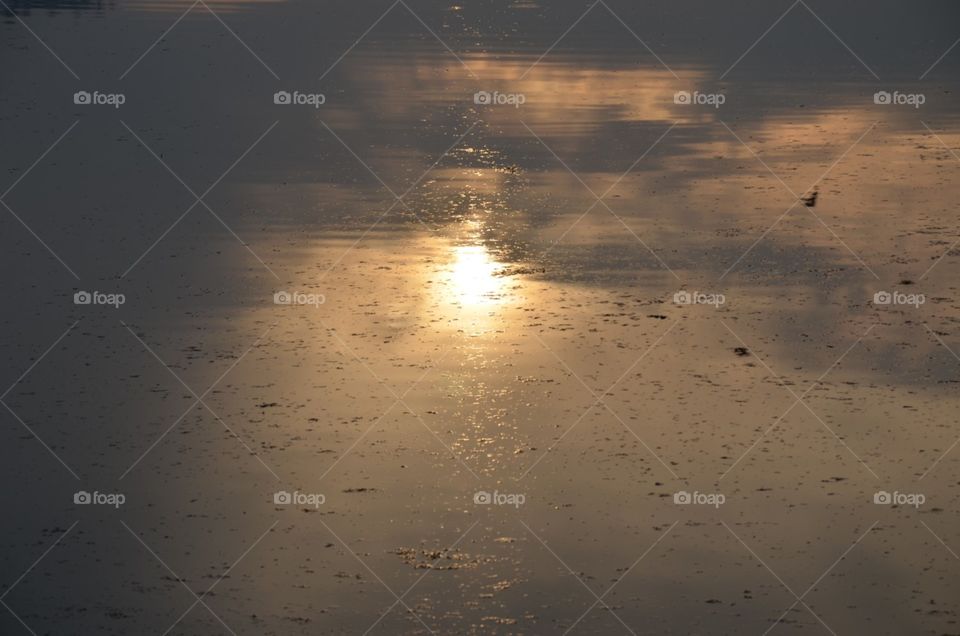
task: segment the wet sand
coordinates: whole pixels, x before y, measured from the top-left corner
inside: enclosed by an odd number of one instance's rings
[[[899,6],[744,5],[739,12],[702,3],[632,7],[626,4],[499,2],[479,7],[440,3],[391,3],[218,2],[194,8],[152,48],[190,3],[20,3],[1,25],[7,59],[0,91],[4,216],[0,260],[5,276],[2,468],[3,525],[0,633],[319,634],[501,634],[958,633],[958,383],[960,376],[957,285],[960,122],[956,110],[957,48],[931,67],[955,40],[956,8],[944,3]],[[122,107],[74,104],[79,89],[126,96]],[[124,294],[121,306],[74,304],[81,291]],[[324,94],[323,105],[273,103],[277,91]],[[925,96],[923,106],[875,103],[876,91]],[[76,492],[123,494],[122,506],[76,503]],[[477,91],[503,95],[504,103],[476,104]],[[676,103],[686,93],[724,103]]]

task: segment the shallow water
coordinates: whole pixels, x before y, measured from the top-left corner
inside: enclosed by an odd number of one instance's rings
[[[321,633],[957,633],[958,531],[958,227],[957,7],[950,3],[771,4],[520,2],[450,3],[230,2],[13,2],[0,25],[6,62],[0,84],[4,292],[3,472],[2,633],[316,634]],[[75,504],[76,491],[121,493],[122,506]],[[125,295],[121,306],[74,304],[78,291]],[[77,90],[125,97],[120,107],[73,103]],[[324,95],[323,105],[273,103],[277,91]],[[922,105],[874,103],[877,91],[924,97]],[[292,506],[274,498],[280,491],[322,496]],[[503,94],[503,104],[475,104],[477,91]],[[675,103],[679,91],[702,96],[703,104]],[[902,505],[873,503],[885,491]],[[677,504],[685,491],[705,503]]]

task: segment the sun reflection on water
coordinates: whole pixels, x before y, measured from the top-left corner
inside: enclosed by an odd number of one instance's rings
[[[453,247],[452,252],[453,257],[447,281],[447,295],[452,302],[469,307],[475,307],[496,305],[503,303],[507,284],[506,277],[497,274],[503,269],[503,264],[496,261],[484,245],[461,245]]]

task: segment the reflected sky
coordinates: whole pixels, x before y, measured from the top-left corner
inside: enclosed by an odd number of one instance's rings
[[[124,488],[131,502],[123,516],[193,589],[215,578],[279,518],[279,524],[210,601],[238,633],[361,633],[396,600],[378,579],[400,593],[430,572],[408,601],[437,633],[563,633],[595,600],[569,573],[600,594],[619,580],[609,605],[639,633],[763,633],[796,599],[777,579],[802,592],[879,518],[881,524],[811,592],[809,603],[837,633],[949,633],[955,629],[956,562],[928,529],[956,547],[956,403],[958,186],[957,50],[930,67],[955,41],[956,3],[799,3],[754,47],[750,46],[791,4],[748,3],[737,13],[715,3],[609,3],[615,14],[588,2],[411,2],[383,15],[391,3],[231,2],[192,12],[165,34],[187,4],[146,2],[9,4],[80,78],[72,76],[14,17],[6,16],[0,99],[4,201],[29,227],[7,214],[1,240],[8,298],[19,299],[3,317],[9,384],[37,362],[4,399],[14,411],[3,430],[5,478],[32,487],[4,494],[11,521],[2,569],[21,573],[76,515],[65,499],[75,481],[17,420],[27,423],[93,488]],[[7,598],[38,631],[162,632],[193,600],[116,521],[89,513],[58,555]],[[268,497],[281,484],[289,490],[324,491],[330,505],[321,511],[278,509]],[[880,488],[924,491],[933,505],[920,511],[872,507],[871,494]],[[86,311],[69,301],[77,289],[120,290],[129,300],[119,311]],[[722,510],[677,509],[671,495],[679,489],[726,492]],[[70,100],[76,90],[123,91],[122,109],[84,109]],[[523,508],[477,508],[474,492],[526,494]],[[385,633],[425,632],[418,620],[395,607],[378,626]],[[922,109],[874,104],[877,90],[926,94]],[[324,93],[321,108],[275,105],[278,90]],[[580,622],[583,633],[612,633],[624,626],[599,608]],[[274,305],[278,289],[324,295],[318,306]],[[876,305],[880,290],[924,293],[924,305]],[[798,606],[777,629],[824,630],[819,620]],[[680,290],[724,294],[719,307],[675,303]],[[196,607],[182,633],[215,633],[220,623]],[[723,94],[721,107],[676,103],[677,91]],[[524,95],[522,106],[476,104],[477,91]],[[41,361],[38,357],[75,319],[79,324]],[[90,591],[89,571],[103,571],[103,593]],[[631,563],[669,531],[632,574]],[[457,566],[430,570],[439,553]],[[817,185],[816,206],[797,203]],[[197,394],[210,403],[184,415]]]

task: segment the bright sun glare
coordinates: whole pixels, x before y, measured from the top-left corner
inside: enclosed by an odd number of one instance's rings
[[[454,246],[453,251],[454,258],[448,281],[450,294],[454,302],[467,306],[493,305],[502,302],[506,279],[495,274],[503,266],[491,258],[487,249],[481,245]]]

